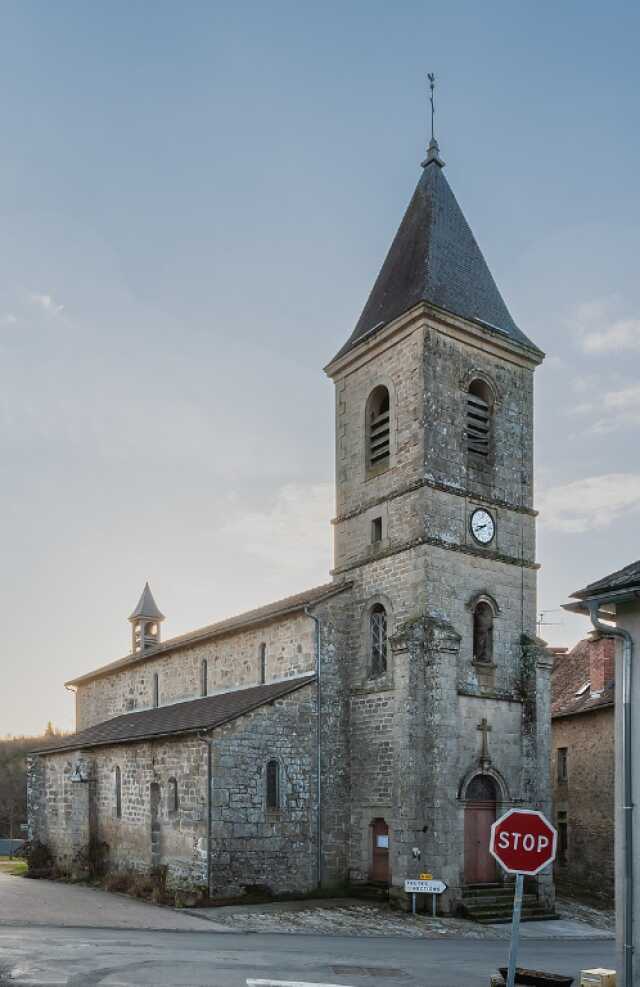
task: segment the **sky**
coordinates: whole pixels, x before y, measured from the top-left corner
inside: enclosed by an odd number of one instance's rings
[[[572,644],[587,632],[587,622],[558,610],[572,591],[638,557],[640,508],[640,355],[638,58],[639,7],[628,3],[556,3],[283,2],[39,2],[4,0],[0,10],[0,499],[2,645],[0,655],[0,735],[72,727],[74,706],[62,682],[129,652],[130,614],[147,579],[166,618],[165,638],[328,580],[333,492],[333,396],[322,369],[351,332],[418,178],[427,138],[426,72],[438,76],[437,128],[446,174],[517,323],[548,355],[536,376],[536,494],[542,635],[553,644]]]

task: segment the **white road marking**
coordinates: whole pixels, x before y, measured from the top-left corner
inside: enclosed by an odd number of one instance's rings
[[[315,982],[309,982],[289,981],[265,979],[246,979],[247,987],[348,987],[348,985],[330,984],[322,984]]]

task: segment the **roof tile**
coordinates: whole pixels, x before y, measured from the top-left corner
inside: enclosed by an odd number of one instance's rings
[[[63,739],[59,744],[40,749],[36,752],[44,754],[138,741],[216,728],[253,710],[299,690],[315,680],[315,674],[283,681],[241,689],[166,706],[121,715],[95,725]]]

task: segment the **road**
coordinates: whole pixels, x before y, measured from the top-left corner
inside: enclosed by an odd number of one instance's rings
[[[275,980],[316,985],[325,984],[369,987],[488,987],[490,974],[506,961],[507,941],[494,939],[374,937],[234,932],[197,917],[88,888],[0,875],[0,987],[12,985],[83,987],[165,987],[263,987],[246,983],[252,980]],[[611,940],[527,940],[520,945],[522,964],[576,976],[583,967],[612,965],[614,944]]]
[[[0,985],[67,985],[71,987],[162,987],[169,984],[178,987],[245,987],[250,979],[371,987],[488,987],[490,976],[505,959],[507,944],[501,941],[344,938],[322,936],[220,933],[208,931],[192,932],[98,930],[49,927],[31,928],[0,928]],[[531,941],[522,944],[521,959],[524,965],[575,975],[586,966],[609,966],[613,960],[612,941]]]

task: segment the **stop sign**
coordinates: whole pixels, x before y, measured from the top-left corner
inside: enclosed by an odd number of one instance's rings
[[[489,851],[507,873],[535,875],[556,858],[557,832],[540,811],[526,809],[510,809],[492,825]]]

